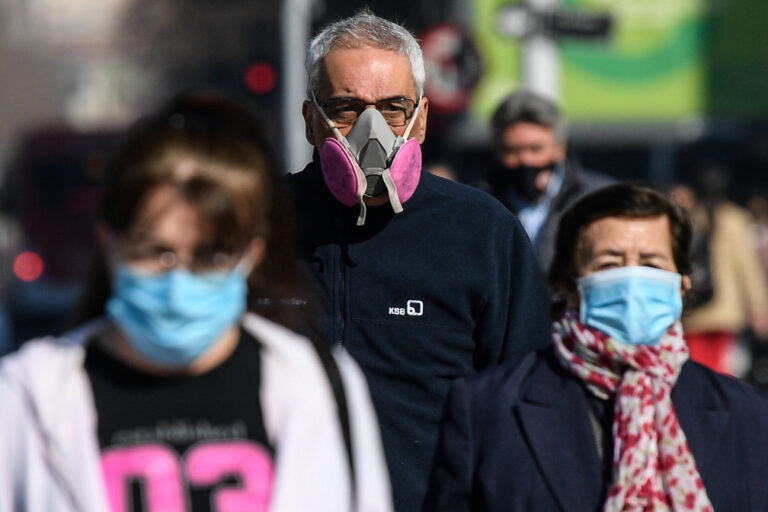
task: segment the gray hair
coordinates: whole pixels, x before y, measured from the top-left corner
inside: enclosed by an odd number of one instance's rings
[[[498,137],[504,129],[512,125],[523,122],[536,124],[551,129],[557,141],[564,144],[567,136],[567,129],[566,122],[558,108],[554,103],[543,97],[528,91],[519,91],[506,97],[497,108],[492,117],[491,122],[494,135]]]
[[[422,50],[412,33],[400,25],[375,15],[366,7],[350,17],[328,24],[310,43],[305,62],[305,66],[309,77],[307,88],[308,99],[316,91],[323,69],[323,60],[332,49],[340,47],[347,48],[356,48],[368,46],[391,51],[408,57],[412,75],[419,97],[423,95],[425,80],[425,70]]]

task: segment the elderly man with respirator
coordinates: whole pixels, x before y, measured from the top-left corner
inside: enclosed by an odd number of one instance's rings
[[[301,251],[317,279],[325,301],[324,334],[330,341],[344,346],[364,370],[379,417],[398,512],[420,510],[436,440],[443,399],[452,380],[524,354],[548,342],[547,290],[527,235],[515,217],[493,198],[475,189],[422,172],[421,144],[425,138],[429,102],[423,94],[425,76],[422,52],[414,37],[405,29],[365,10],[325,27],[311,42],[306,62],[309,75],[307,98],[303,105],[307,141],[315,147],[314,159],[303,171],[289,177],[295,193]]]

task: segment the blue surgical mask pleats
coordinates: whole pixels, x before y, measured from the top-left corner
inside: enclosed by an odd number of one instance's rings
[[[632,344],[655,345],[670,326],[680,317],[682,312],[681,279],[680,274],[651,267],[637,266],[630,266],[601,271],[578,279],[577,284],[580,295],[580,319],[581,323],[600,331],[621,342]]]
[[[236,324],[246,307],[247,284],[245,276],[237,271],[210,272],[198,274],[182,269],[178,269],[160,274],[145,274],[126,265],[118,265],[112,282],[113,292],[106,306],[107,314],[123,331],[132,347],[141,355],[158,364],[174,367],[182,366],[191,362],[204,353],[226,329]]]

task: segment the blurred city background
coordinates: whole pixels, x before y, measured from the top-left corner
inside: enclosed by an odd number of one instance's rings
[[[768,2],[761,0],[377,0],[123,0],[0,0],[0,294],[0,351],[29,337],[64,330],[93,250],[93,216],[100,197],[100,181],[111,146],[127,124],[178,91],[199,86],[215,87],[247,98],[258,106],[287,171],[300,170],[311,157],[300,113],[306,82],[302,62],[308,38],[323,24],[367,5],[377,14],[398,21],[417,34],[425,50],[430,117],[424,155],[427,165],[447,165],[457,179],[471,184],[491,165],[493,156],[488,118],[503,95],[524,87],[557,99],[569,120],[569,153],[584,165],[619,179],[643,180],[664,187],[688,183],[706,199],[729,200],[750,212],[750,238],[737,250],[763,251],[763,265],[768,264],[768,176]],[[737,369],[741,377],[765,384],[768,376],[758,319],[745,323]]]

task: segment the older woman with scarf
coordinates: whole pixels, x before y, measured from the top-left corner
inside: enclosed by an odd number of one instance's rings
[[[425,511],[735,511],[768,510],[768,402],[756,390],[690,361],[681,325],[682,297],[689,287],[691,225],[684,212],[657,191],[631,184],[617,184],[590,194],[572,206],[561,220],[549,282],[561,293],[562,302],[553,306],[552,345],[514,365],[504,365],[455,383],[447,401]]]

